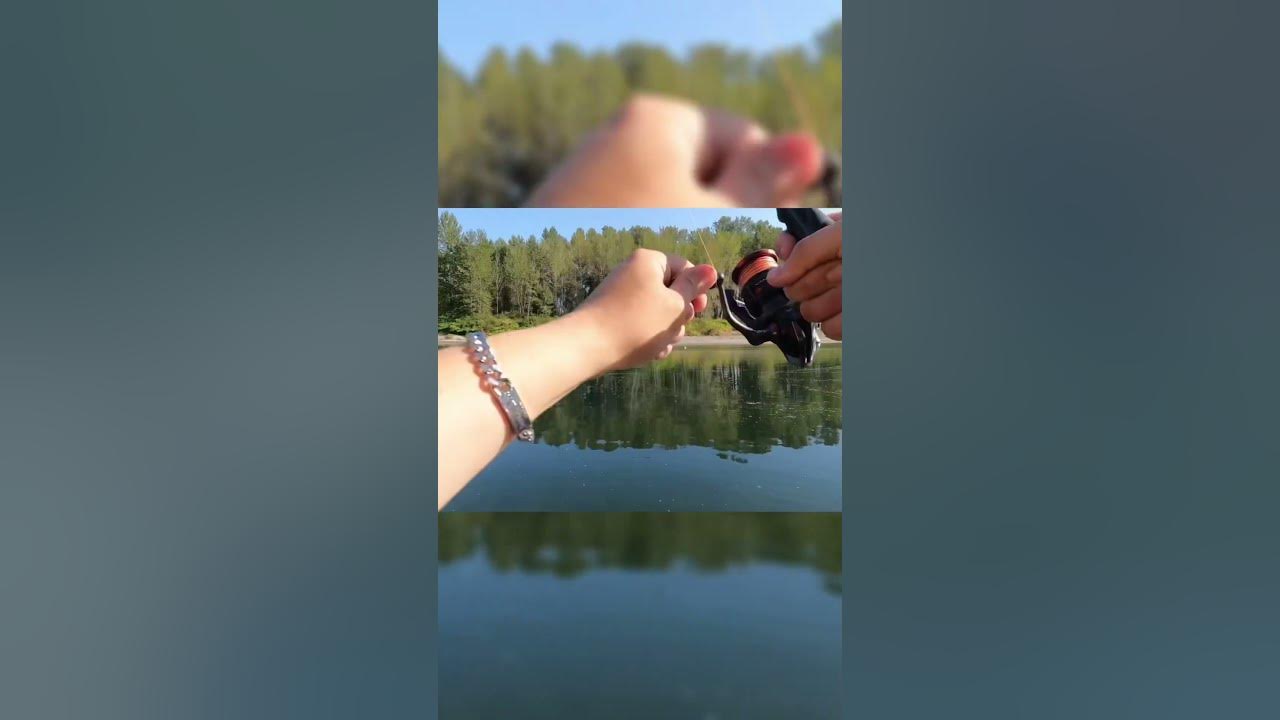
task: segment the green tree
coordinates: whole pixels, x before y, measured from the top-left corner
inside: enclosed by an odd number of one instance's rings
[[[438,307],[441,318],[454,318],[466,312],[463,301],[466,286],[470,279],[469,249],[460,223],[454,214],[447,211],[440,213],[438,220],[437,245],[438,253]]]
[[[504,328],[566,314],[578,306],[609,272],[639,246],[678,255],[696,263],[709,262],[728,277],[738,261],[753,250],[773,246],[781,229],[772,223],[743,216],[722,216],[708,227],[691,230],[670,226],[655,228],[637,225],[624,229],[608,226],[598,228],[575,228],[567,237],[554,227],[545,228],[539,237],[490,238],[483,229],[464,229],[452,212],[442,211],[438,220],[440,321],[469,322]],[[705,317],[724,317],[716,293],[711,293]]]

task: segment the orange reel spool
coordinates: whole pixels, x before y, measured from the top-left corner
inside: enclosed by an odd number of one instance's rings
[[[753,278],[778,266],[779,260],[775,251],[771,249],[762,249],[748,255],[739,262],[731,274],[734,284],[741,288],[746,286]]]

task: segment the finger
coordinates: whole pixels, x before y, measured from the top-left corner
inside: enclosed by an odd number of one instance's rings
[[[786,260],[777,267],[769,271],[768,282],[775,287],[784,287],[796,281],[816,266],[826,261],[841,258],[841,223],[836,223],[827,226],[798,242]]]
[[[802,132],[778,136],[758,145],[742,148],[725,160],[723,171],[713,180],[713,187],[742,206],[751,207],[776,207],[797,205],[807,189],[819,178],[822,170],[822,149],[816,139]]]
[[[676,323],[682,330],[684,326],[694,318],[696,311],[692,303],[685,303],[683,310]]]
[[[657,253],[663,263],[663,285],[670,287],[680,274],[692,266],[692,263],[680,255],[669,253]]]
[[[702,264],[683,268],[670,284],[670,288],[678,293],[687,305],[700,295],[705,294],[716,281],[716,271],[711,265]]]
[[[785,288],[785,294],[789,299],[798,302],[814,298],[837,284],[829,278],[833,270],[839,270],[841,263],[837,260],[832,260],[819,265],[808,272],[795,282]]]
[[[647,93],[637,93],[626,102],[613,122],[614,130],[629,131],[646,138],[657,130],[683,138],[690,154],[674,159],[680,163],[686,163],[699,181],[707,185],[721,173],[728,159],[748,149],[763,145],[768,139],[768,133],[758,124],[740,115],[719,109],[702,107],[674,97]]]
[[[801,303],[800,308],[802,317],[811,322],[823,322],[841,312],[841,287],[835,287],[814,298]]]
[[[657,359],[664,359],[670,355],[674,350],[674,344],[669,344],[664,347],[657,355]]]
[[[785,261],[789,256],[797,242],[788,232],[782,232],[776,244],[776,250],[780,259]]]
[[[834,316],[822,322],[821,328],[823,333],[828,337],[835,340],[842,340],[842,313],[839,313]]]
[[[721,175],[734,157],[765,145],[768,141],[768,133],[758,124],[737,114],[713,108],[700,108],[699,116],[700,124],[695,140],[697,150],[695,167],[698,179],[705,184],[714,184],[715,179]]]
[[[695,314],[699,314],[706,310],[708,303],[708,295],[704,293],[699,295],[693,300],[691,304],[694,310]]]
[[[827,281],[834,283],[840,283],[842,280],[842,263],[836,263],[834,267],[827,272]]]

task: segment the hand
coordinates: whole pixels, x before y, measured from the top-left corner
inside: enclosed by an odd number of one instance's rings
[[[707,306],[707,292],[716,280],[716,271],[709,265],[694,265],[681,257],[647,249],[638,249],[625,261],[612,271],[604,281],[570,317],[585,319],[595,335],[604,341],[597,347],[605,354],[606,369],[628,368],[666,357],[673,351],[674,345],[685,333],[685,325]]]
[[[549,207],[785,207],[801,205],[803,193],[819,179],[822,169],[822,149],[812,136],[794,133],[772,137],[755,123],[725,111],[703,108],[679,100],[653,95],[638,95],[632,98],[611,122],[595,132],[531,195],[528,205]]]
[[[783,262],[768,273],[767,280],[773,286],[783,288],[788,298],[800,304],[801,314],[808,321],[822,323],[822,333],[833,339],[842,339],[842,318],[841,297],[842,281],[841,214],[832,213],[835,223],[820,230],[798,242],[787,233],[783,232],[778,241],[778,253]]]

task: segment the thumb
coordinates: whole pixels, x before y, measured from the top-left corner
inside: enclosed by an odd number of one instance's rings
[[[678,293],[683,299],[686,304],[691,303],[700,295],[706,293],[716,280],[716,272],[712,266],[704,264],[684,268],[670,285],[670,289]]]
[[[771,207],[795,204],[818,179],[822,170],[823,156],[821,147],[811,135],[793,133],[776,137],[764,143],[744,148],[728,159],[721,174],[714,184],[717,189],[744,207]]]

